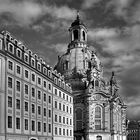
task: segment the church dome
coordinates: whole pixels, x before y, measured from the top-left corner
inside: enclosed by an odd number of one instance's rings
[[[78,48],[68,50],[65,54],[58,58],[59,59],[58,62],[55,67],[56,70],[65,76],[65,79],[69,82],[73,84],[72,87],[79,88],[79,86],[82,87],[84,87],[83,82],[82,83],[81,79],[86,78],[87,71],[91,65],[95,66],[96,70],[102,73],[102,66],[100,61],[96,55],[96,53],[90,50],[86,47],[85,48],[81,47],[76,47]]]

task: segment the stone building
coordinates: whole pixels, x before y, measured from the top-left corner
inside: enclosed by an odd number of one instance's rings
[[[138,121],[131,121],[128,123],[127,130],[127,140],[140,140],[140,122]]]
[[[126,140],[126,124],[125,126],[126,118],[126,106],[123,102],[118,91],[119,89],[115,76],[113,71],[110,80],[106,81],[103,76],[103,67],[95,51],[91,51],[87,43],[87,35],[88,31],[84,23],[83,23],[80,18],[78,14],[76,19],[71,25],[69,29],[70,39],[66,53],[59,57],[58,58],[58,62],[55,67],[56,70],[65,76],[65,80],[70,83],[71,83],[72,87],[72,92],[74,96],[74,139],[77,140]]]
[[[73,140],[73,97],[71,93],[71,88],[69,84],[65,83],[64,78],[65,77],[55,71],[48,65],[39,57],[30,50],[26,48],[24,44],[17,40],[8,32],[4,32],[0,33],[0,140]]]

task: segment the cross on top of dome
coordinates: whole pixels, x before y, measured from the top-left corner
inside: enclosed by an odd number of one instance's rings
[[[77,15],[76,19],[71,25],[71,27],[78,25],[82,25],[85,26],[81,20],[80,17],[79,10],[77,10]]]

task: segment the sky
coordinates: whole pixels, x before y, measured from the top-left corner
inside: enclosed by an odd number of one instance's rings
[[[46,62],[52,66],[54,66],[57,62],[58,55],[62,55],[66,51],[68,44],[70,41],[68,30],[71,24],[76,18],[76,11],[79,10],[80,12],[80,17],[88,29],[88,43],[91,49],[95,48],[100,59],[104,67],[104,76],[109,78],[111,74],[111,71],[115,71],[120,87],[120,94],[122,98],[127,106],[127,118],[132,120],[140,120],[140,0],[0,0],[0,31],[5,30],[9,31],[15,38],[23,42],[26,46],[45,60]]]

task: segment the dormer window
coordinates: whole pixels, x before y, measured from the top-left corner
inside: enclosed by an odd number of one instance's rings
[[[24,61],[27,63],[29,63],[29,58],[28,54],[24,54]]]
[[[40,72],[41,70],[41,64],[39,62],[37,65],[37,68]]]
[[[54,78],[54,81],[56,85],[57,83],[57,78]]]
[[[17,57],[21,58],[21,50],[17,49]]]
[[[14,53],[14,45],[10,43],[8,43],[8,50],[10,53]]]
[[[46,76],[47,70],[44,66],[43,68],[43,72]]]
[[[31,66],[34,67],[35,67],[35,61],[32,57],[31,62]]]

